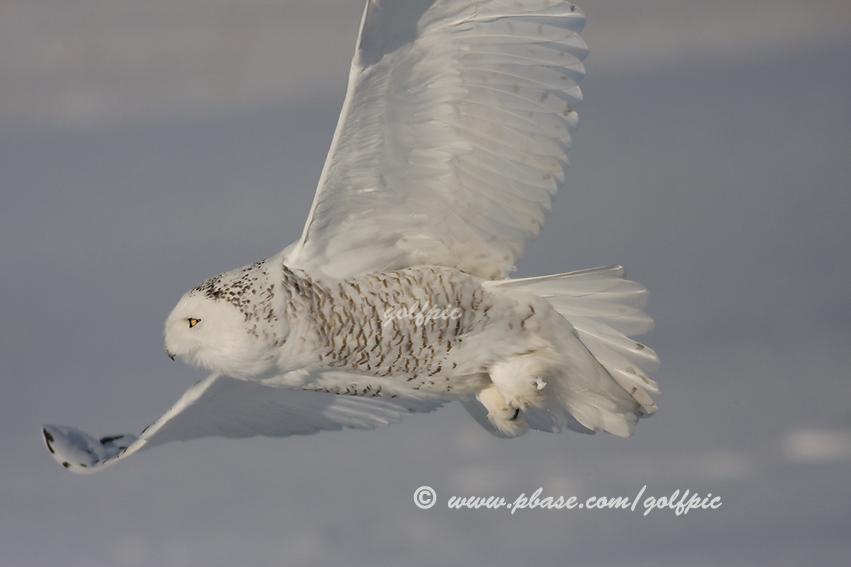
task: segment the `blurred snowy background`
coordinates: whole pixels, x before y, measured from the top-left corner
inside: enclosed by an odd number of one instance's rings
[[[0,553],[3,565],[130,566],[534,564],[588,566],[842,565],[851,562],[851,102],[851,2],[835,1],[586,0],[580,4],[590,18],[584,36],[591,47],[568,183],[540,237],[530,245],[517,273],[527,276],[619,263],[648,288],[657,330],[643,338],[661,355],[659,414],[640,423],[635,437],[530,434],[514,440],[495,440],[456,404],[383,430],[332,432],[304,438],[199,441],[171,444],[136,456],[94,476],[73,476],[53,462],[38,436],[42,422],[75,425],[95,434],[136,433],[165,411],[202,373],[168,360],[162,346],[162,320],[183,292],[208,277],[268,256],[299,237],[340,108],[363,1],[359,0],[3,0],[0,4]],[[653,497],[684,489],[721,496],[723,507],[677,517],[670,511],[485,511],[450,511],[444,504],[451,494],[516,496],[543,487],[545,495],[632,496],[644,485]],[[435,488],[440,502],[428,511],[414,507],[413,491],[424,483]]]

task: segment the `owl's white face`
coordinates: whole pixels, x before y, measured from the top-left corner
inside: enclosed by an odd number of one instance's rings
[[[232,304],[223,300],[211,298],[193,289],[180,300],[166,320],[165,329],[165,348],[171,358],[179,358],[185,362],[237,378],[248,378],[255,377],[269,369],[271,361],[259,338],[248,331],[244,314]]]

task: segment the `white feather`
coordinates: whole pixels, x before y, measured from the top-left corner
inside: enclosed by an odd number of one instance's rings
[[[526,238],[537,234],[553,196],[563,182],[571,131],[577,126],[573,106],[582,96],[576,82],[583,76],[586,45],[579,35],[585,16],[572,3],[535,0],[525,2],[421,0],[368,2],[350,74],[348,93],[304,233],[284,261],[312,273],[339,277],[424,264],[449,265],[490,280],[505,277],[522,253]]]
[[[652,329],[653,322],[641,309],[647,301],[647,290],[638,283],[623,279],[625,271],[620,265],[568,273],[521,279],[487,282],[485,287],[507,287],[529,291],[547,300],[574,328],[578,337],[613,380],[639,403],[643,414],[655,413],[656,405],[647,393],[659,393],[658,385],[646,375],[658,367],[659,361],[655,352],[644,344],[630,339],[628,335],[642,334]]]

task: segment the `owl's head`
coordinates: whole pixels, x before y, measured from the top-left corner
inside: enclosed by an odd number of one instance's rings
[[[165,349],[172,359],[178,358],[185,362],[237,378],[249,378],[256,377],[269,370],[274,363],[274,349],[270,349],[269,336],[280,337],[283,329],[270,330],[274,323],[267,320],[261,321],[254,302],[236,302],[222,294],[210,293],[209,287],[205,288],[203,284],[182,297],[166,320],[165,327]]]

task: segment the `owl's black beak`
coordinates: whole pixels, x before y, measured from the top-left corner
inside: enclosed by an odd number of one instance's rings
[[[175,354],[171,353],[172,352],[167,351],[167,354],[171,360],[175,360]]]

